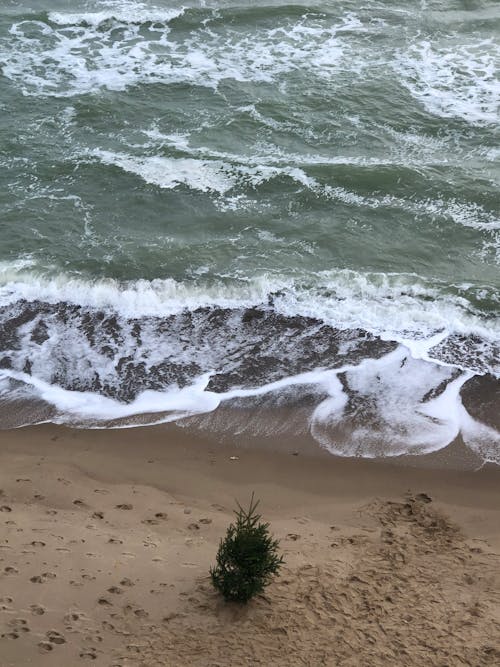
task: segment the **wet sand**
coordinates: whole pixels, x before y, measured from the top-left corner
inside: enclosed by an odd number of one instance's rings
[[[0,663],[3,667],[31,665],[173,666],[211,665],[395,665],[497,665],[500,660],[500,468],[491,465],[474,472],[434,467],[424,469],[378,462],[344,460],[311,452],[293,442],[275,440],[275,448],[225,445],[193,431],[172,426],[105,431],[76,430],[48,425],[0,432]],[[261,502],[260,509],[280,541],[287,565],[265,595],[244,607],[224,604],[212,589],[207,575],[237,499],[244,504],[254,490]]]

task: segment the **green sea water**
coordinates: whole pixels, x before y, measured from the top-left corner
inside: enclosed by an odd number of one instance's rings
[[[446,284],[467,283],[496,292],[499,282],[499,115],[500,7],[497,2],[432,1],[428,2],[257,2],[155,3],[35,0],[3,4],[0,16],[1,105],[1,258],[5,263],[24,258],[45,274],[60,271],[90,278],[140,279],[251,278],[257,274],[298,275],[333,269],[410,273]],[[499,305],[487,297],[485,309]]]

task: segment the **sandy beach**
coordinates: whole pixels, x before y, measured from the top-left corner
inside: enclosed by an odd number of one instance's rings
[[[95,665],[110,666],[349,665],[379,666],[395,665],[498,665],[500,658],[500,472],[493,466],[474,472],[404,467],[379,463],[310,456],[281,447],[279,452],[219,445],[176,427],[98,431],[74,430],[48,425],[0,432],[0,582],[0,662],[2,667]],[[253,490],[261,500],[260,510],[280,541],[287,565],[262,597],[243,607],[224,603],[211,587],[208,572],[237,500],[245,504]]]

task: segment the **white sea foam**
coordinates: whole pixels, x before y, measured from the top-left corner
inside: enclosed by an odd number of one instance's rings
[[[418,215],[423,213],[428,216],[445,218],[459,225],[476,229],[483,232],[494,233],[500,229],[500,219],[494,211],[487,210],[479,204],[453,198],[423,199],[412,199],[389,195],[362,195],[338,186],[322,183],[307,174],[307,169],[314,166],[341,165],[355,165],[364,167],[385,166],[399,166],[421,168],[426,164],[439,165],[439,159],[435,157],[443,143],[436,139],[428,140],[423,161],[421,152],[413,163],[406,152],[398,156],[383,158],[366,158],[362,156],[330,156],[314,154],[292,154],[270,144],[259,144],[260,151],[248,155],[244,155],[215,150],[205,146],[191,146],[188,134],[164,134],[155,125],[143,132],[151,140],[146,146],[151,149],[168,147],[191,156],[198,161],[189,163],[195,173],[182,182],[194,189],[202,190],[205,168],[219,173],[227,186],[226,190],[214,188],[215,193],[222,194],[233,187],[249,185],[253,187],[279,176],[287,176],[318,195],[352,206],[376,209],[383,207],[400,209]],[[155,157],[126,159],[123,155],[114,155],[109,152],[95,151],[94,156],[107,155],[104,161],[122,166],[122,162],[127,162],[127,169],[148,181],[164,187],[173,187],[169,177],[172,162],[165,162],[165,180],[157,173]],[[414,146],[422,143],[422,137],[406,134],[403,141]],[[500,247],[500,239],[495,235],[487,240],[496,248]]]
[[[129,154],[109,151],[95,150],[86,155],[96,158],[103,164],[116,166],[129,173],[135,174],[147,182],[165,189],[172,189],[182,185],[201,192],[211,193],[217,196],[224,195],[237,186],[255,187],[278,176],[286,176],[308,188],[314,187],[315,183],[302,169],[294,167],[281,167],[262,164],[252,164],[250,160],[245,160],[239,164],[221,160],[212,154],[210,158],[173,158],[158,156],[137,157]]]
[[[454,294],[436,282],[431,283],[414,274],[394,274],[358,272],[350,270],[336,270],[282,276],[265,273],[249,278],[221,280],[205,283],[201,281],[179,282],[172,279],[140,280],[121,283],[112,279],[87,281],[59,273],[53,276],[38,274],[28,258],[21,263],[0,263],[0,305],[12,304],[21,299],[51,303],[63,302],[116,312],[123,317],[161,317],[205,306],[240,308],[267,303],[269,296],[273,295],[274,308],[283,315],[313,317],[339,329],[363,329],[410,346],[410,341],[430,339],[436,345],[435,335],[472,335],[493,343],[500,339],[500,320],[494,318],[486,319],[480,311],[475,312],[468,298],[461,296],[458,286]],[[421,358],[426,350],[415,346],[415,355]]]
[[[468,39],[467,44],[453,36],[434,40],[408,38],[408,45],[395,53],[383,50],[383,56],[368,43],[366,52],[357,35],[386,29],[383,24],[370,21],[364,23],[350,12],[336,19],[307,12],[293,20],[284,15],[276,27],[252,31],[233,28],[231,24],[212,26],[211,19],[218,14],[207,8],[205,20],[187,34],[173,35],[173,22],[190,9],[160,8],[137,2],[109,2],[100,11],[49,12],[48,23],[38,20],[25,20],[14,24],[10,31],[11,38],[0,45],[0,60],[4,75],[18,84],[26,95],[70,96],[95,92],[101,89],[122,90],[138,84],[183,82],[216,89],[222,81],[230,79],[240,82],[274,83],[295,72],[332,82],[346,71],[351,78],[370,70],[375,60],[382,58],[381,63],[393,62],[394,71],[402,84],[430,113],[446,118],[456,117],[473,124],[498,123],[500,102],[500,83],[496,74],[500,65],[500,47],[493,39]]]
[[[81,423],[90,420],[96,423],[122,419],[136,415],[155,413],[174,413],[167,416],[163,415],[158,419],[164,422],[171,421],[193,414],[212,411],[220,405],[220,397],[212,392],[205,391],[209,376],[200,377],[193,385],[184,388],[172,387],[165,391],[144,391],[128,404],[91,392],[69,391],[31,375],[10,370],[0,371],[0,379],[11,378],[19,382],[23,382],[36,393],[37,397],[55,407],[60,415],[54,421],[66,422],[71,419]]]
[[[421,454],[439,450],[454,440],[460,431],[459,408],[459,389],[470,375],[466,374],[448,384],[445,390],[436,398],[426,400],[426,395],[443,381],[449,380],[452,372],[448,369],[410,358],[406,349],[401,347],[378,360],[366,360],[346,373],[346,381],[348,386],[362,406],[362,414],[352,413],[344,415],[345,405],[336,397],[336,408],[332,413],[329,409],[330,399],[318,406],[311,419],[311,430],[316,439],[334,454],[345,456],[375,457],[382,455]],[[336,386],[336,395],[341,390]]]
[[[500,323],[472,314],[469,301],[445,292],[413,275],[362,274],[351,271],[335,271],[297,278],[264,276],[249,282],[179,283],[172,280],[142,281],[124,284],[113,281],[84,282],[60,275],[51,280],[34,274],[32,258],[26,257],[22,262],[0,265],[0,306],[12,307],[14,318],[19,299],[52,303],[66,302],[116,315],[120,340],[107,340],[106,329],[96,328],[90,339],[82,333],[80,320],[68,311],[68,319],[42,315],[43,311],[18,327],[18,344],[10,353],[12,368],[21,369],[29,358],[29,372],[9,369],[0,370],[0,391],[9,396],[9,379],[25,385],[25,391],[53,406],[56,421],[99,426],[121,419],[123,426],[138,424],[137,415],[144,415],[148,423],[159,423],[212,412],[226,401],[271,397],[292,387],[310,386],[319,389],[320,401],[310,416],[309,430],[320,444],[336,455],[369,457],[427,453],[443,448],[461,433],[466,443],[485,460],[500,461],[500,436],[495,430],[473,420],[460,401],[460,388],[473,375],[469,370],[456,374],[458,364],[435,359],[432,352],[453,333],[479,337],[494,344],[500,337]],[[89,391],[70,391],[52,382],[54,370],[47,360],[62,367],[69,378],[93,378],[97,372],[101,385],[114,386],[123,358],[134,367],[142,365],[146,375],[165,360],[165,343],[174,364],[190,367],[194,349],[206,368],[218,369],[222,358],[231,374],[231,360],[236,350],[220,330],[216,332],[218,350],[212,350],[212,342],[203,335],[192,350],[174,336],[166,339],[153,322],[142,321],[139,343],[127,318],[163,317],[209,305],[233,308],[264,304],[273,292],[274,309],[281,314],[312,316],[341,329],[365,329],[402,343],[391,353],[332,369],[319,369],[250,386],[233,388],[217,393],[206,390],[211,370],[181,389],[171,383],[163,390],[143,390],[127,403]],[[43,320],[47,336],[41,340],[33,335]],[[349,341],[339,348],[338,355],[349,354]],[[227,326],[239,326],[239,318]],[[352,406],[348,396],[356,397]]]
[[[0,264],[0,305],[12,304],[21,299],[29,301],[45,301],[52,304],[62,302],[115,311],[124,317],[167,316],[171,314],[181,312],[184,308],[193,309],[204,306],[233,307],[242,307],[265,301],[270,290],[279,285],[283,287],[292,282],[286,280],[273,282],[271,278],[265,275],[252,281],[230,284],[220,283],[201,285],[178,282],[173,279],[138,280],[122,283],[112,279],[86,281],[60,273],[51,277],[46,277],[37,273],[19,270],[17,263],[7,263]]]
[[[155,124],[151,128],[143,130],[143,134],[151,140],[144,145],[129,143],[128,146],[135,148],[151,148],[170,147],[176,150],[201,158],[220,159],[247,166],[272,166],[282,169],[287,166],[293,164],[302,168],[320,166],[349,166],[372,167],[397,166],[402,167],[447,164],[448,160],[439,156],[443,145],[437,140],[432,141],[432,153],[429,147],[422,158],[422,137],[414,136],[413,141],[413,146],[420,145],[421,152],[414,163],[405,152],[393,155],[389,153],[385,156],[345,155],[331,155],[331,148],[323,154],[307,153],[294,153],[285,151],[276,144],[259,142],[251,154],[246,155],[215,150],[206,146],[191,146],[189,134],[166,134],[161,132]],[[279,130],[289,128],[289,124],[276,122],[271,125]],[[252,111],[250,115],[260,120],[264,120],[261,114],[257,114]],[[399,138],[398,133],[390,132],[395,136]],[[299,128],[292,126],[294,132]]]
[[[82,159],[97,158],[102,164],[113,165],[150,183],[166,189],[171,189],[181,185],[215,196],[214,204],[225,210],[235,210],[247,206],[247,197],[241,193],[237,196],[225,197],[235,188],[254,188],[278,177],[289,178],[315,194],[354,207],[402,209],[415,215],[424,214],[428,216],[445,218],[456,224],[495,234],[500,228],[500,219],[495,213],[476,203],[451,199],[413,199],[390,195],[362,195],[338,186],[321,183],[307,173],[308,167],[322,165],[349,164],[363,166],[399,164],[391,160],[339,157],[330,158],[319,155],[297,155],[285,153],[274,146],[264,146],[262,151],[253,155],[242,155],[211,149],[207,147],[192,147],[186,134],[162,134],[156,127],[144,132],[152,141],[147,147],[169,147],[190,156],[185,158],[150,155],[138,156],[127,153],[101,150],[97,149],[84,154]],[[486,240],[498,250],[500,237],[493,235]]]
[[[462,405],[460,405],[460,414],[461,432],[464,442],[482,458],[484,462],[490,462],[500,465],[500,432],[472,418]]]
[[[157,185],[162,188],[170,189],[183,185],[202,192],[213,192],[223,194],[235,186],[235,181],[230,172],[230,166],[219,161],[201,160],[190,158],[169,158],[157,156],[143,157],[135,157],[125,154],[99,150],[90,154],[96,157],[104,164],[117,166],[127,172],[138,175],[146,182]]]
[[[493,38],[466,43],[457,40],[433,44],[427,40],[420,41],[406,51],[401,51],[394,65],[396,71],[401,77],[401,81],[414,97],[421,102],[429,113],[446,118],[459,118],[473,124],[496,124],[500,118],[500,81],[498,77],[498,71],[500,67],[500,45]]]
[[[225,402],[237,398],[265,397],[293,386],[316,386],[328,394],[315,408],[310,418],[309,430],[318,443],[335,455],[367,458],[404,455],[419,455],[436,451],[449,445],[461,432],[465,441],[483,460],[500,463],[500,433],[474,420],[462,405],[459,391],[472,374],[464,373],[453,381],[450,369],[411,359],[405,346],[400,347],[379,359],[371,360],[333,370],[316,370],[247,389],[232,389],[221,394],[206,390],[210,374],[203,375],[190,385],[181,389],[173,385],[164,391],[143,391],[131,402],[125,403],[90,392],[69,391],[33,376],[10,370],[0,370],[0,390],[5,391],[8,379],[21,382],[39,398],[54,407],[56,411],[53,422],[84,424],[97,428],[120,419],[123,427],[137,425],[136,415],[147,415],[148,423],[162,423],[181,420],[186,417],[212,412]],[[344,373],[348,388],[361,402],[363,415],[349,410],[348,396],[339,378]],[[433,399],[426,396],[444,381],[447,387]]]
[[[162,24],[180,16],[184,13],[184,8],[160,8],[149,5],[142,2],[118,0],[100,1],[103,10],[93,12],[86,11],[77,13],[71,12],[49,12],[48,17],[50,22],[63,26],[82,25],[96,27],[106,22],[116,22],[126,24],[158,23]]]
[[[405,347],[401,347],[378,360],[367,360],[347,372],[346,380],[350,391],[354,392],[361,407],[361,413],[346,414],[347,399],[340,383],[329,382],[332,397],[319,404],[312,415],[310,424],[311,432],[318,442],[335,455],[369,458],[383,456],[414,455],[426,454],[440,450],[453,442],[460,433],[466,444],[484,460],[500,464],[500,432],[473,419],[462,404],[460,390],[473,374],[465,372],[450,382],[450,369],[409,358]],[[448,381],[445,389],[435,397],[426,399],[426,394],[436,388],[442,381]]]
[[[363,29],[358,20],[349,14],[333,25],[306,15],[293,24],[284,17],[282,26],[250,34],[227,27],[220,32],[202,24],[180,40],[170,37],[171,22],[182,15],[185,10],[160,10],[141,4],[113,3],[103,11],[75,13],[50,12],[48,24],[38,20],[27,20],[14,24],[10,30],[11,40],[0,49],[0,62],[5,76],[19,84],[26,95],[70,96],[94,92],[102,88],[121,90],[137,84],[186,82],[216,89],[222,80],[272,82],[284,74],[298,70],[329,78],[342,63],[345,46],[342,35]]]

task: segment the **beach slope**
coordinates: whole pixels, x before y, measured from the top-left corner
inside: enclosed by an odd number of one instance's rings
[[[228,448],[173,427],[111,431],[89,431],[45,426],[0,432],[0,662],[3,667],[74,665],[131,666],[341,665],[348,666],[496,665],[500,663],[500,473],[493,467],[474,472],[414,469],[371,462],[309,457],[301,453]],[[260,510],[280,540],[286,563],[281,576],[256,600],[244,607],[225,604],[212,590],[208,576],[221,537],[231,519],[236,499],[245,504],[253,490],[261,500]]]

